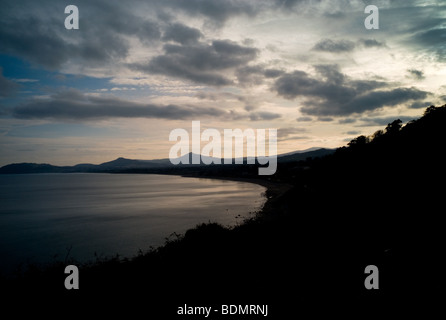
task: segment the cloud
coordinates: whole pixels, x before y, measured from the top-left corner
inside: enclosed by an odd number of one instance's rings
[[[37,82],[40,80],[36,79],[20,78],[18,79],[13,79],[15,82],[20,83],[32,83]]]
[[[311,8],[311,13],[316,15],[322,12],[334,13],[340,10],[357,10],[360,6],[356,0],[351,6],[347,1],[336,2],[303,0],[240,0],[220,1],[198,0],[149,0],[145,1],[131,0],[126,2],[114,0],[77,0],[76,4],[80,10],[80,30],[65,30],[62,23],[67,15],[63,14],[66,3],[50,0],[35,1],[29,0],[14,1],[6,0],[2,8],[2,18],[0,22],[0,52],[17,56],[50,69],[57,69],[68,62],[85,63],[89,66],[101,66],[128,58],[133,52],[134,38],[153,48],[160,45],[160,40],[171,41],[185,45],[199,40],[210,24],[221,27],[230,19],[236,17],[248,19],[264,13],[265,17],[276,14],[303,14],[306,7]],[[445,57],[444,40],[444,17],[440,14],[443,4],[419,6],[417,2],[405,3],[386,2],[384,10],[392,21],[387,21],[391,34],[396,33],[399,39],[409,39],[410,46],[416,44],[434,52],[440,57]],[[355,47],[362,46],[367,48],[385,46],[385,44],[376,39],[361,39],[357,41],[323,39],[314,46],[314,50],[342,53],[353,51]],[[183,24],[193,20],[205,26],[201,31]],[[321,23],[332,23],[330,19]],[[390,23],[398,23],[399,28]],[[353,34],[352,30],[343,33]],[[341,31],[338,36],[344,36]]]
[[[277,69],[269,68],[271,69],[265,69],[263,72],[265,77],[268,78],[276,78],[280,76],[285,73],[284,71]]]
[[[247,66],[237,69],[235,74],[237,78],[238,83],[243,86],[246,86],[259,85],[263,83],[265,78],[263,68],[259,66]]]
[[[274,0],[275,4],[288,10],[289,9],[295,7],[296,5],[303,4],[310,2],[312,1],[304,0]],[[320,0],[317,0],[313,2],[320,2]]]
[[[254,48],[240,45],[234,42],[227,40],[214,40],[210,45],[203,43],[198,43],[190,45],[180,45],[166,44],[164,47],[164,54],[155,57],[150,60],[148,64],[135,63],[130,65],[131,68],[141,71],[154,74],[159,74],[192,81],[196,83],[214,86],[222,86],[232,84],[231,80],[221,72],[235,69],[246,64],[256,58],[258,50]]]
[[[343,118],[345,119],[341,119],[337,122],[340,124],[348,124],[355,123],[357,120],[353,118]]]
[[[337,53],[352,52],[355,48],[355,43],[351,41],[347,40],[340,40],[336,41],[329,39],[324,39],[322,40],[321,40],[314,46],[312,50],[317,51],[319,51]]]
[[[19,105],[12,108],[11,114],[16,118],[23,119],[47,119],[67,121],[76,121],[93,120],[115,118],[149,118],[175,120],[180,119],[193,119],[205,117],[216,117],[221,119],[234,120],[265,121],[281,118],[280,114],[271,112],[246,110],[249,113],[239,113],[233,110],[228,111],[216,108],[208,107],[205,108],[191,105],[176,105],[172,104],[166,105],[153,104],[149,103],[144,104],[125,100],[112,96],[106,96],[86,95],[75,89],[70,89],[53,95],[48,98],[36,98]]]
[[[437,60],[442,62],[446,61],[446,49],[444,45],[446,42],[446,28],[442,27],[438,27],[428,30],[424,30],[417,33],[411,37],[411,42],[417,44],[421,50],[423,50],[432,53]],[[443,24],[446,20],[446,19],[443,19]]]
[[[387,91],[379,91],[369,92],[355,98],[349,103],[348,107],[351,111],[356,110],[363,108],[366,110],[372,110],[384,107],[385,106],[392,106],[400,104],[409,101],[414,100],[418,100],[426,98],[429,92],[422,91],[412,87],[410,88],[398,88]]]
[[[379,11],[386,24],[386,31],[389,37],[392,41],[392,38],[404,46],[406,50],[417,55],[428,57],[430,61],[435,60],[442,62],[446,61],[446,49],[444,45],[446,38],[446,30],[445,26],[446,20],[444,13],[446,9],[446,2],[442,0],[435,1],[406,1],[399,4],[395,4],[396,9],[392,6],[385,10]]]
[[[208,23],[218,26],[222,26],[228,20],[235,17],[245,16],[249,18],[257,16],[261,12],[280,10],[289,13],[290,9],[294,9],[312,3],[318,4],[321,0],[257,0],[253,1],[247,0],[234,0],[220,1],[198,0],[169,0],[171,1],[158,0],[156,4],[168,7],[176,11],[181,11],[191,16],[201,16],[206,18]]]
[[[408,107],[408,108],[413,109],[419,109],[426,108],[434,104],[430,102],[415,102],[411,104]]]
[[[198,29],[192,28],[189,27],[180,23],[174,23],[176,24],[169,25],[165,31],[162,40],[167,41],[173,41],[184,45],[197,43],[203,35]]]
[[[336,53],[343,53],[355,51],[354,50],[359,47],[370,48],[377,48],[386,47],[385,43],[374,39],[360,39],[355,42],[348,40],[340,40],[322,39],[313,46],[312,50],[315,51],[327,52]]]
[[[325,117],[321,116],[323,117],[318,117],[317,120],[323,122],[330,122],[335,120],[331,117]]]
[[[246,102],[247,100],[245,96],[236,94],[229,92],[222,92],[218,91],[212,92],[204,91],[200,91],[194,96],[200,99],[205,100],[218,101],[222,101],[235,100],[243,102]]]
[[[250,112],[256,109],[257,109],[257,107],[252,105],[247,105],[243,108],[247,111]]]
[[[390,89],[389,83],[383,81],[369,80],[354,80],[341,73],[337,65],[323,65],[314,67],[319,77],[314,77],[303,71],[295,71],[284,75],[278,78],[273,86],[273,90],[286,99],[292,100],[298,97],[303,98],[301,102],[301,112],[307,115],[316,115],[321,117],[328,116],[344,116],[379,109],[388,106],[392,106],[411,101],[425,99],[429,93],[415,88],[396,88]],[[389,88],[388,90],[377,90],[385,87]]]
[[[80,13],[80,30],[66,30],[63,25],[66,16],[63,12],[66,4],[52,1],[43,1],[38,3],[33,1],[26,1],[20,4],[11,2],[3,7],[2,18],[0,22],[0,52],[21,57],[32,63],[54,70],[59,68],[68,61],[74,61],[96,66],[105,64],[111,61],[127,57],[131,43],[126,39],[133,36],[144,42],[160,39],[160,31],[158,25],[154,22],[137,15],[132,11],[131,6],[125,5],[116,1],[77,1]]]
[[[0,49],[2,53],[17,55],[30,61],[54,69],[60,66],[66,60],[71,49],[76,50],[75,46],[64,43],[63,39],[50,28],[44,27],[38,19],[32,17],[19,19],[12,17],[0,20],[0,41],[2,45]]]
[[[17,83],[3,76],[3,70],[1,66],[0,68],[0,97],[7,97],[13,95],[17,90],[19,86]]]
[[[85,95],[76,90],[69,90],[52,95],[49,99],[35,99],[14,107],[12,113],[14,117],[24,119],[44,119],[73,120],[77,121],[95,119],[120,118],[147,118],[170,119],[186,119],[200,117],[207,117],[211,116],[220,117],[231,116],[228,112],[215,108],[202,108],[189,106],[146,104],[132,102],[109,96],[103,97]]]
[[[170,1],[158,1],[163,5],[172,8],[176,10],[180,10],[192,16],[203,16],[209,19],[209,21],[217,25],[221,25],[226,21],[232,17],[243,15],[252,16],[256,15],[262,7],[263,4],[252,1],[235,0],[227,1],[192,0],[182,1],[184,0],[172,0]]]
[[[359,42],[358,43],[366,48],[371,48],[375,47],[379,48],[382,47],[386,47],[386,44],[383,42],[378,41],[374,39],[361,39],[357,41]]]
[[[390,116],[388,117],[364,118],[359,119],[364,122],[364,124],[360,126],[385,126],[394,121],[395,120],[399,119],[404,123],[415,119],[414,117],[406,116]]]
[[[269,68],[265,66],[261,65],[249,65],[247,66],[241,67],[236,70],[235,74],[237,78],[238,83],[243,86],[247,86],[258,85],[263,83],[265,79],[273,79],[278,77],[286,73],[282,70],[273,68]]]
[[[312,117],[304,116],[302,117],[298,117],[296,120],[296,121],[301,122],[308,122],[313,120],[313,118]]]
[[[258,111],[260,112],[251,112],[249,115],[249,119],[252,121],[271,120],[277,119],[281,117],[281,115],[276,113],[266,112]]]
[[[407,71],[411,77],[412,77],[417,80],[421,80],[425,79],[424,72],[420,70],[412,69],[408,69]]]
[[[281,141],[296,140],[309,138],[306,136],[302,136],[302,134],[308,132],[308,130],[304,128],[287,127],[285,128],[279,128],[277,132],[278,134],[278,141]]]
[[[258,85],[263,83],[265,79],[272,79],[276,78],[285,73],[285,72],[279,69],[269,68],[259,65],[250,65],[241,67],[236,70],[235,74],[237,78],[239,84],[243,86],[247,86]]]
[[[306,133],[308,130],[304,128],[288,127],[284,128],[282,128],[278,129],[278,136],[281,137],[286,137],[293,134],[297,134]]]

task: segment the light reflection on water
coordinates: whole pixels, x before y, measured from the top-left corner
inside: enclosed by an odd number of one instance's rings
[[[202,222],[216,222],[226,225],[235,225],[242,218],[235,218],[239,215],[246,217],[261,207],[266,199],[260,195],[265,191],[264,187],[254,184],[230,181],[179,177],[175,176],[131,174],[32,174],[30,175],[0,175],[0,270],[8,272],[14,264],[26,262],[51,262],[56,254],[62,261],[67,253],[67,248],[71,247],[70,256],[81,261],[93,260],[95,251],[98,255],[107,256],[118,254],[129,257],[134,256],[138,251],[163,244],[166,238],[174,232],[181,233]]]

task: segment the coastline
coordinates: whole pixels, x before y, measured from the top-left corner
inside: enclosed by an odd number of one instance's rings
[[[291,189],[293,185],[286,183],[278,182],[274,182],[269,180],[257,178],[232,177],[230,176],[206,176],[184,175],[183,173],[182,177],[191,177],[196,178],[211,179],[222,180],[243,182],[255,184],[262,186],[266,188],[266,200],[269,201],[273,201]]]
[[[254,209],[247,214],[241,217],[236,224],[230,225],[222,224],[221,226],[229,230],[243,225],[248,221],[253,221],[261,216],[265,216],[266,208],[270,207],[272,202],[292,187],[289,185],[273,182],[266,179],[256,178],[221,176],[216,175],[202,176],[191,174],[182,175],[180,174],[168,174],[167,175],[176,176],[180,178],[211,179],[215,180],[241,182],[253,184],[263,187],[256,192],[257,196],[248,202],[253,203],[260,202]],[[164,241],[152,246],[141,246],[142,252],[147,252],[161,248],[168,243]],[[136,251],[130,254],[118,251],[109,256],[111,259],[115,254],[122,257],[122,259],[132,259],[138,256]],[[195,225],[183,230],[179,234],[183,235],[201,225],[212,224],[206,220],[203,220]],[[213,206],[206,209],[209,213],[213,213]],[[161,176],[162,174],[158,173],[145,173],[154,175]],[[45,266],[46,262],[38,262],[41,266]],[[134,174],[143,175],[140,173],[124,173],[129,175]],[[89,262],[85,262],[75,261],[81,265]],[[109,173],[103,173],[106,174],[118,174],[118,172]],[[245,188],[252,189],[247,184]],[[231,202],[232,201],[229,197],[227,201]]]

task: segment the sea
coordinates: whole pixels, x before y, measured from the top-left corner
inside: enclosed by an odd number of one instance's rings
[[[235,226],[251,216],[261,208],[266,200],[264,195],[265,187],[253,183],[212,179],[193,178],[169,175],[141,174],[119,174],[72,173],[68,174],[30,174],[0,175],[0,273],[7,275],[26,268],[30,265],[42,266],[57,261],[75,260],[81,263],[86,263],[117,256],[130,258],[138,254],[159,246],[165,243],[166,239],[173,239],[201,223],[216,222],[226,226]]]

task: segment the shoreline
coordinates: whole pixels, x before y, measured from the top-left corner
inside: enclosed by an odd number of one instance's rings
[[[224,176],[206,176],[184,175],[178,175],[184,177],[210,179],[222,180],[243,182],[255,184],[265,187],[267,195],[267,199],[274,199],[283,194],[289,190],[293,187],[293,185],[286,183],[275,182],[263,179],[255,178],[232,177]],[[176,175],[175,173],[171,175]]]
[[[257,178],[232,177],[228,176],[205,176],[183,175],[179,176],[185,177],[196,178],[211,179],[233,181],[243,182],[255,184],[265,187],[264,197],[265,201],[256,213],[256,216],[252,219],[265,218],[268,214],[273,214],[272,209],[275,203],[280,200],[280,198],[294,187],[292,184],[281,182],[274,182],[269,180]],[[245,224],[249,219],[243,221],[241,225]]]
[[[240,177],[220,176],[202,176],[190,174],[160,173],[125,173],[128,174],[141,174],[164,175],[168,175],[186,178],[211,179],[223,181],[224,180],[229,181],[249,183],[264,187],[266,189],[259,193],[259,199],[261,199],[263,203],[254,210],[251,217],[247,215],[240,221],[238,225],[230,226],[221,225],[221,226],[230,230],[234,227],[243,225],[248,221],[259,218],[265,215],[265,212],[270,211],[266,208],[270,208],[272,203],[279,197],[293,187],[289,184],[273,182],[266,179]],[[168,243],[164,242],[154,246],[149,246],[143,249],[143,252],[148,252],[153,249],[158,249],[163,247]],[[122,256],[122,258],[131,260],[138,255],[135,253],[130,255]],[[186,232],[196,228],[196,226],[188,228],[181,233],[183,236]],[[103,174],[116,174],[119,172],[109,172]],[[47,263],[38,263],[39,265],[43,266]],[[207,224],[207,222],[203,220],[203,224]],[[2,272],[1,274],[4,276],[7,274]],[[91,263],[88,260],[86,264]],[[209,211],[213,210],[209,207]],[[81,265],[85,263],[82,261]],[[112,258],[113,254],[109,257]]]

